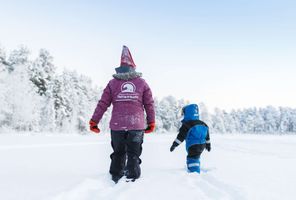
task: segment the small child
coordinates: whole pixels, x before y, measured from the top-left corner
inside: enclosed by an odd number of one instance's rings
[[[200,173],[200,156],[204,149],[206,148],[209,153],[211,149],[210,137],[209,134],[209,129],[206,123],[200,120],[199,119],[199,112],[198,105],[194,104],[190,104],[182,108],[182,115],[184,115],[184,119],[181,121],[183,126],[179,129],[179,133],[170,148],[171,152],[180,144],[186,139],[187,161],[187,167],[189,172],[195,172]]]

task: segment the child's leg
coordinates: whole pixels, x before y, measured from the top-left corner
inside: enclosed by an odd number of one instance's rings
[[[187,163],[187,167],[189,172],[195,172],[200,173],[200,156],[205,147],[205,144],[196,144],[194,145],[193,145],[188,148]]]
[[[187,166],[188,172],[195,172],[200,173],[200,159],[198,158],[193,158],[187,157]]]

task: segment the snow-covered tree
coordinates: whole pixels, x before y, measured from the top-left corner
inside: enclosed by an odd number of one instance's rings
[[[6,52],[0,45],[0,73],[7,70],[8,68],[8,63],[6,59]]]
[[[200,119],[206,123],[208,124],[212,124],[211,120],[211,116],[205,103],[202,102],[197,105],[199,105]]]
[[[265,132],[264,130],[265,122],[262,115],[260,115],[260,113],[258,109],[256,107],[255,110],[253,114],[254,114],[254,130],[253,128],[254,133],[261,133]]]
[[[8,121],[5,119],[7,119],[8,111],[8,103],[6,98],[7,92],[7,90],[6,92],[8,86],[7,79],[8,73],[6,69],[7,69],[6,62],[6,52],[0,46],[0,128],[5,125],[7,125]]]
[[[53,58],[46,49],[41,49],[38,57],[33,63],[30,68],[30,79],[38,89],[38,92],[41,96],[46,94],[46,92],[50,93],[53,91],[48,91],[54,80],[55,71],[55,67],[53,64]]]
[[[17,67],[21,67],[28,68],[30,63],[28,59],[30,52],[28,48],[23,45],[12,51],[8,59],[7,65],[9,66],[8,69],[10,72],[14,70]]]
[[[290,130],[289,131],[290,125],[290,118],[291,116],[289,108],[280,107],[279,109],[280,115],[279,127],[279,131],[280,133],[289,132]]]
[[[65,70],[62,74],[58,79],[55,90],[56,120],[58,124],[59,122],[59,126],[62,131],[76,131],[85,132],[88,128],[88,123],[97,102],[97,95],[102,91],[95,91],[92,86],[92,83],[90,79],[84,76],[78,75],[77,72]],[[104,119],[103,119],[99,126],[105,126]],[[105,114],[108,115],[108,112]]]
[[[16,130],[27,131],[54,132],[60,131],[85,133],[88,129],[88,122],[102,93],[102,87],[93,87],[90,79],[75,72],[66,70],[62,74],[57,74],[53,62],[53,58],[47,50],[41,49],[37,58],[33,61],[29,59],[30,52],[25,46],[21,46],[8,54],[0,46],[0,128],[8,128]],[[200,113],[200,119],[206,122],[210,128],[210,132],[223,133],[278,133],[282,134],[289,133],[296,133],[296,108],[282,107],[277,108],[270,106],[263,108],[247,108],[240,110],[231,110],[231,112],[216,108],[214,113],[210,113],[204,103],[199,103]],[[182,99],[178,99],[173,96],[168,96],[161,99],[155,98],[156,118],[156,128],[157,132],[177,132],[181,124],[181,108],[190,103]],[[109,132],[110,109],[108,109],[101,121],[99,125],[100,129],[104,132]]]
[[[176,131],[176,128],[179,123],[178,122],[178,114],[180,111],[180,109],[177,103],[177,100],[172,96],[166,96],[168,97],[164,97],[159,103],[157,113],[159,116],[162,122],[163,129],[167,131]]]
[[[53,131],[55,128],[55,110],[54,106],[55,100],[54,102],[55,72],[55,67],[53,63],[53,58],[46,49],[40,49],[38,58],[34,61],[29,69],[30,71],[30,79],[35,86],[37,92],[42,98],[41,119],[40,124],[44,131]]]
[[[289,128],[290,132],[296,133],[296,109],[292,109],[291,113],[290,118],[291,119]]]
[[[237,130],[237,125],[235,119],[232,114],[233,113],[228,113],[224,111],[223,114],[223,118],[225,130],[225,132],[230,133],[236,132]]]
[[[160,112],[161,114],[161,109],[159,107],[159,100],[156,96],[156,98],[154,98],[155,107],[156,117],[155,115],[156,120],[155,118],[156,122],[156,131],[162,133],[162,132],[166,132],[166,131],[163,127],[163,123],[162,118]]]
[[[12,52],[9,58],[10,68],[10,72],[7,76],[5,80],[5,90],[3,94],[5,105],[5,125],[17,130],[34,131],[39,130],[40,110],[39,106],[40,104],[40,98],[36,94],[33,88],[33,86],[29,79],[28,69],[31,64],[28,59],[29,51],[24,47],[20,47],[19,49],[12,51]]]
[[[213,131],[219,133],[225,133],[225,128],[223,116],[223,111],[220,109],[219,108],[215,108],[215,112],[213,116],[212,117],[212,123],[211,127],[213,127]]]
[[[265,126],[264,130],[267,132],[272,133],[274,133],[278,131],[279,123],[279,113],[277,109],[275,107],[271,106],[267,106],[265,109],[261,109],[261,115],[262,115],[265,122]]]
[[[80,75],[78,79],[77,86],[78,103],[77,110],[77,129],[82,132],[88,130],[88,123],[91,117],[93,110],[94,105],[97,103],[97,98],[95,98],[95,92],[92,88],[92,83],[91,79],[85,76]],[[103,117],[107,116],[109,112],[106,112],[106,116]]]

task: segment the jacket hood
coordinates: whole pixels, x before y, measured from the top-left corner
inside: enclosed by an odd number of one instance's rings
[[[124,80],[131,80],[135,78],[142,77],[142,73],[134,71],[130,71],[130,72],[123,73],[119,73],[113,74],[113,76],[115,79]]]
[[[198,120],[199,118],[199,109],[197,104],[191,104],[189,105],[188,105],[182,108],[182,112],[184,115],[184,120],[183,118],[182,123],[183,121]]]

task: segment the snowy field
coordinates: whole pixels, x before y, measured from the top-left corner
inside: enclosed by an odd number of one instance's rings
[[[110,162],[109,155],[111,151],[109,134],[82,136],[75,135],[49,136],[30,136],[1,134],[0,139],[0,200],[7,200],[143,200],[163,199],[178,200],[182,199],[191,200],[213,199],[254,200],[295,200],[296,176],[296,136],[246,135],[212,135],[212,153],[204,152],[201,160],[202,170],[201,174],[188,174],[185,169],[185,151],[183,145],[178,147],[173,153],[169,152],[169,148],[176,134],[160,135],[145,135],[142,158],[142,177],[134,183],[127,183],[122,179],[117,185],[111,181],[108,172]]]

